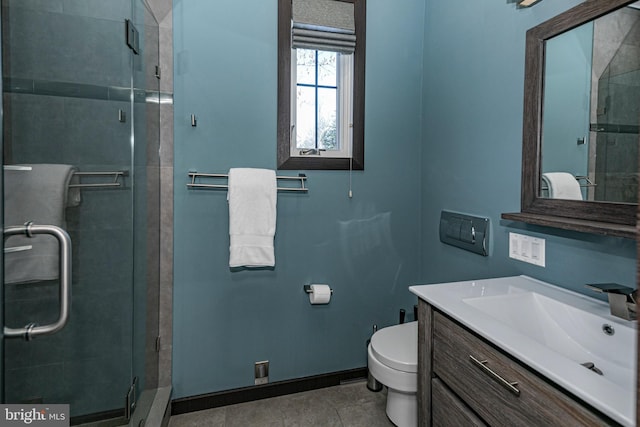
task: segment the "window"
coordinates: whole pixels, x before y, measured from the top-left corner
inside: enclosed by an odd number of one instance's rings
[[[364,169],[364,104],[365,0],[279,0],[278,55],[278,169]],[[331,28],[328,42],[323,38],[326,33],[320,30],[320,39],[316,38],[318,25],[299,25],[298,18],[300,14],[292,5],[292,1],[306,9],[305,1],[313,9],[313,4],[351,6],[353,16],[351,20],[355,26],[355,35],[345,35]],[[322,19],[330,19],[332,14],[323,9]],[[292,17],[295,21],[292,32]]]
[[[291,141],[290,148],[292,157],[314,155],[337,158],[348,158],[351,152],[352,138],[352,105],[351,100],[353,72],[353,55],[327,51],[297,48],[292,50],[292,93],[295,97],[291,102]]]

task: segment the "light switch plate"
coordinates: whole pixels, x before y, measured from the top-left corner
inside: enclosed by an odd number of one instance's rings
[[[545,239],[509,232],[509,257],[518,260],[540,266],[545,268]]]

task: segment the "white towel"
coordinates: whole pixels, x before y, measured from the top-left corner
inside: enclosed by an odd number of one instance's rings
[[[31,165],[18,165],[32,168],[31,170],[5,169],[4,173],[5,183],[5,226],[22,225],[30,221],[38,225],[53,225],[66,229],[65,210],[68,203],[68,186],[75,170],[72,166],[56,164],[33,164]],[[59,258],[57,241],[53,236],[39,235],[31,237],[16,235],[8,238],[5,243],[5,248],[32,246],[30,250],[5,253],[5,283],[21,283],[45,280],[53,280],[58,278]],[[78,200],[74,200],[69,204],[75,204]]]
[[[579,183],[572,174],[563,172],[542,173],[542,180],[547,184],[549,198],[558,199],[579,200],[583,200],[582,193]]]
[[[262,267],[275,265],[274,246],[274,238],[276,226],[276,213],[277,191],[276,176],[274,170],[244,168],[233,168],[229,170],[228,183],[230,251],[229,267]]]

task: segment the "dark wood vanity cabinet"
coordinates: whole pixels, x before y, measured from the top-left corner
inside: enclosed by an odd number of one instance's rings
[[[419,309],[418,386],[419,421],[420,427],[435,426],[606,426],[618,424],[594,411],[482,338],[420,299]]]
[[[431,416],[432,425],[442,427],[458,427],[467,426],[480,427],[487,426],[477,415],[470,410],[468,406],[453,393],[438,377],[432,379],[431,384],[432,411]]]

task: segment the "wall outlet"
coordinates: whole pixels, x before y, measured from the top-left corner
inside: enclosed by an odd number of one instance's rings
[[[261,361],[255,363],[254,371],[255,385],[260,385],[268,383],[269,369],[269,361]]]
[[[509,257],[515,259],[543,267],[545,267],[545,239],[528,236],[509,232]]]

